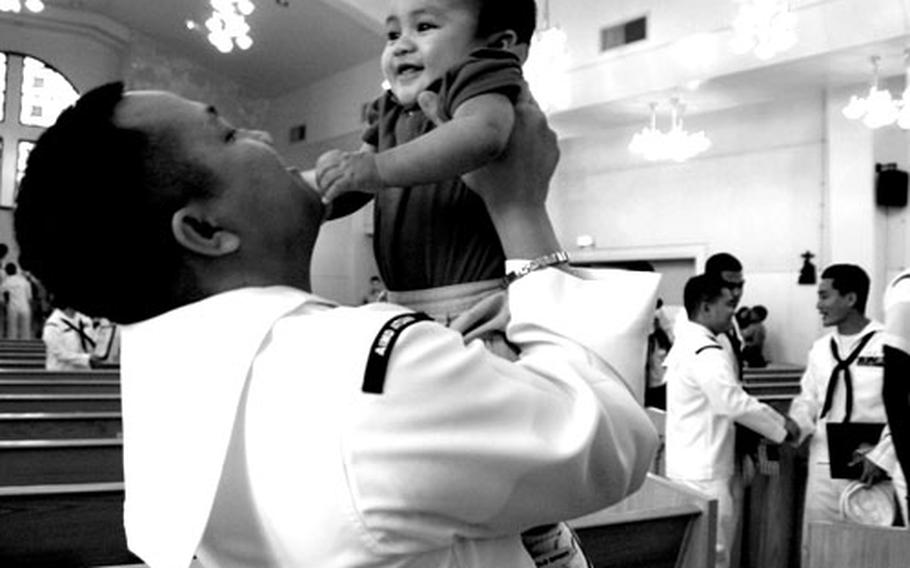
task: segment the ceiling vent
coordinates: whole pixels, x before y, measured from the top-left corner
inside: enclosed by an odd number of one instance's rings
[[[647,16],[642,16],[637,18],[601,29],[600,34],[600,51],[605,52],[626,45],[647,39]]]

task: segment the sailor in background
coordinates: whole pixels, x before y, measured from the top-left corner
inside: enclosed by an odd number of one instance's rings
[[[910,467],[910,270],[906,270],[891,283],[886,291],[884,300],[885,316],[883,397],[888,421],[888,433],[892,436],[892,440],[899,463],[892,473],[895,490],[898,495],[905,527],[909,525],[906,473]]]
[[[705,493],[718,500],[717,568],[731,566],[731,550],[742,502],[742,480],[734,461],[735,424],[740,424],[778,443],[796,436],[797,426],[770,407],[746,393],[738,379],[738,370],[718,339],[731,328],[736,301],[729,287],[717,276],[705,274],[691,278],[684,288],[684,301],[689,320],[678,326],[676,339],[666,359],[667,373],[666,472],[668,477]]]
[[[882,324],[866,317],[865,310],[870,284],[868,275],[858,266],[846,264],[834,264],[823,270],[818,288],[817,310],[821,313],[823,326],[836,328],[817,340],[810,349],[807,366],[801,381],[800,394],[792,401],[789,413],[800,427],[799,444],[810,436],[808,477],[803,519],[802,548],[804,566],[808,560],[808,524],[814,521],[846,521],[841,509],[841,499],[853,480],[831,477],[827,423],[884,423],[886,419],[882,395],[883,364],[882,349],[884,337]],[[881,436],[863,455],[862,482],[867,485],[886,483],[887,474],[894,466],[893,444],[888,436]]]
[[[42,338],[45,344],[47,353],[46,370],[61,371],[85,370],[97,365],[100,360],[95,354],[96,342],[93,320],[71,307],[65,305],[56,307],[46,321],[43,329]]]

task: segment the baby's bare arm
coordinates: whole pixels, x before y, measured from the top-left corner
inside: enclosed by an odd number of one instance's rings
[[[514,122],[514,107],[507,97],[497,94],[483,94],[465,101],[455,111],[451,120],[422,136],[405,144],[376,154],[376,167],[385,186],[408,186],[454,178],[482,167],[502,154],[508,143]]]

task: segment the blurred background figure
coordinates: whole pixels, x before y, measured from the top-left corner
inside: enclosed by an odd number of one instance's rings
[[[65,304],[58,304],[45,323],[42,336],[47,351],[46,369],[58,371],[86,370],[100,365],[101,359],[95,355],[96,343],[94,324],[91,319]]]
[[[747,306],[742,306],[736,311],[735,316],[736,323],[740,329],[744,329],[751,321],[751,309]]]
[[[387,292],[379,276],[374,275],[370,279],[370,287],[368,293],[363,297],[362,304],[386,301]]]
[[[664,363],[667,355],[672,345],[672,340],[663,327],[663,300],[658,298],[652,330],[648,337],[648,353],[646,363],[646,377],[645,406],[666,410],[666,393],[665,368]]]
[[[120,348],[120,329],[118,325],[105,318],[94,319],[94,329],[95,345],[94,354],[98,360],[98,365],[103,366],[119,366]]]
[[[4,268],[6,276],[0,285],[6,308],[6,320],[7,324],[6,339],[32,339],[32,285],[23,275],[19,273],[17,265],[13,263],[7,263]]]
[[[747,367],[756,368],[767,367],[767,361],[764,356],[763,349],[766,339],[766,329],[764,323],[767,317],[768,313],[767,309],[761,305],[753,306],[749,311],[749,320],[747,324],[741,328],[743,339],[743,361]]]

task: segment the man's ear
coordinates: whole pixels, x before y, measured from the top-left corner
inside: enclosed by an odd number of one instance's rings
[[[237,234],[214,224],[207,220],[200,210],[192,206],[185,206],[173,214],[171,223],[173,236],[181,246],[191,251],[201,255],[213,257],[223,256],[234,252],[239,249],[240,239]]]
[[[486,46],[491,48],[512,50],[517,44],[517,36],[515,32],[511,30],[505,30],[503,31],[494,33],[487,38],[486,42]]]
[[[858,296],[856,292],[849,292],[843,296],[851,308],[856,308],[858,299]]]

